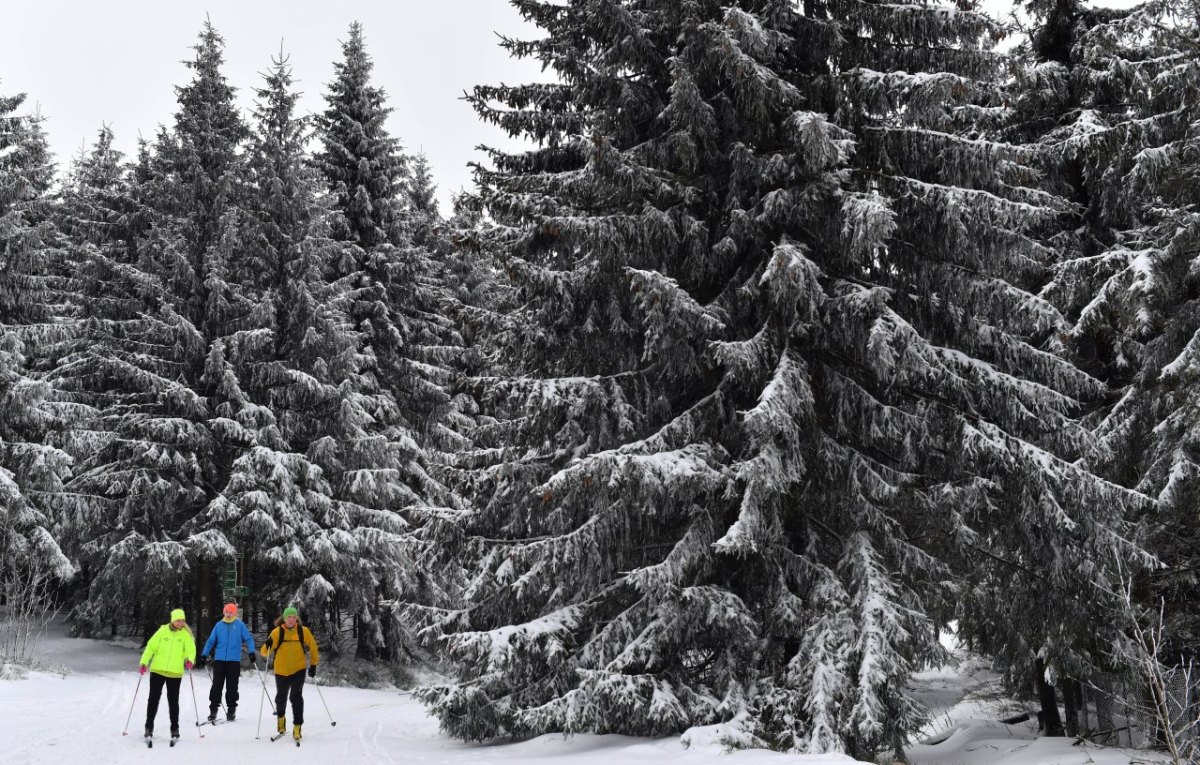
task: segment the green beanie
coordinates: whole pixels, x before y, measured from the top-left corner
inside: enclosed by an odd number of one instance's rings
[[[181,609],[177,608],[172,610],[170,616],[170,621],[185,620],[185,612]]]
[[[283,614],[285,618],[289,616],[299,616],[298,610],[293,606],[289,606],[284,609]]]

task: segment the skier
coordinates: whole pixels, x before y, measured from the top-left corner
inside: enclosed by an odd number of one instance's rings
[[[277,691],[275,701],[278,738],[286,732],[286,703],[290,695],[294,720],[293,737],[299,743],[303,721],[303,690],[306,662],[308,678],[315,677],[319,656],[318,646],[310,630],[300,624],[298,610],[293,606],[288,606],[281,617],[275,621],[275,627],[260,648],[260,652],[268,661],[268,669],[272,667],[272,657]]]
[[[179,738],[179,693],[183,673],[192,668],[196,657],[196,648],[194,638],[186,622],[184,610],[177,608],[170,613],[170,622],[160,627],[149,640],[140,660],[139,674],[144,674],[151,669],[145,735],[148,740],[152,737],[154,721],[164,685],[166,686],[170,720],[170,732],[172,743]]]
[[[245,645],[252,662],[256,661],[253,637],[244,622],[238,618],[238,606],[232,602],[223,607],[223,620],[214,625],[201,654],[212,661],[212,685],[209,696],[210,707],[208,721],[214,724],[221,698],[222,685],[225,689],[226,709],[226,719],[231,722],[235,719],[239,693],[238,689],[241,665],[241,648]]]

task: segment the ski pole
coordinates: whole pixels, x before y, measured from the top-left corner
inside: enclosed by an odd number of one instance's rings
[[[321,698],[324,707],[329,717],[331,722],[331,726],[336,726],[336,721],[333,720],[332,716],[329,711],[328,707],[323,697],[323,693],[321,691],[321,686],[314,682],[314,686],[316,687],[318,694],[319,698]]]
[[[266,689],[264,684],[260,698],[260,708],[256,730],[256,739],[261,739],[261,725],[263,709],[266,697]]]
[[[140,684],[144,675],[139,674],[138,682],[135,691],[135,695],[132,701],[130,710],[125,728],[122,734],[125,737],[128,733],[128,726],[130,723],[133,711],[136,704],[137,696],[140,690]]]
[[[192,693],[195,713],[196,717],[196,724],[199,738],[203,739],[205,737],[199,726],[198,705],[196,702],[194,683],[190,669],[187,672]]]
[[[265,682],[263,679],[261,671],[259,671],[257,661],[254,664],[256,676],[259,677],[262,688],[262,695],[260,698],[260,710],[258,722],[258,726],[256,732],[256,739],[261,738],[261,726],[263,707],[268,694]]]

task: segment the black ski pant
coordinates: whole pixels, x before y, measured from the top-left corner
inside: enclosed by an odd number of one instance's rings
[[[167,677],[151,671],[150,676],[148,705],[147,709],[146,728],[152,728],[154,723],[164,685],[166,686],[170,720],[172,733],[176,733],[179,728],[179,695],[182,678],[175,678]]]
[[[233,713],[236,709],[239,698],[239,681],[241,665],[239,661],[226,661],[216,660],[211,662],[212,684],[209,696],[210,711],[215,711],[220,704],[223,685],[225,690],[225,700],[228,713]]]
[[[303,713],[304,703],[302,694],[305,678],[305,671],[301,670],[293,674],[285,676],[275,675],[277,693],[275,699],[276,717],[285,717],[286,703],[290,695],[293,716],[293,725],[303,725]]]

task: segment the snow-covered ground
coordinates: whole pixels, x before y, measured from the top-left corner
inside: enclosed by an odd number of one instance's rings
[[[1138,750],[1127,750],[1097,746],[1071,738],[1037,738],[1034,724],[1006,725],[996,721],[964,720],[939,736],[909,750],[909,765],[1154,765],[1169,762],[1165,755]]]
[[[42,645],[41,664],[60,670],[32,672],[21,680],[0,680],[0,762],[6,765],[84,763],[91,764],[157,762],[166,756],[176,762],[210,765],[275,761],[345,765],[362,762],[437,765],[476,765],[524,762],[545,765],[620,765],[624,764],[693,765],[716,762],[740,765],[799,763],[806,765],[843,765],[854,762],[847,757],[798,757],[763,751],[745,751],[726,756],[717,748],[684,748],[678,738],[642,739],[619,736],[546,736],[522,743],[491,745],[460,743],[439,733],[436,721],[426,715],[422,706],[402,692],[323,686],[322,692],[337,725],[333,727],[314,686],[306,684],[304,742],[298,750],[288,738],[272,743],[266,738],[271,727],[269,703],[263,714],[262,739],[256,739],[261,687],[252,670],[242,675],[238,721],[217,726],[195,727],[196,713],[187,679],[181,693],[181,741],[173,750],[167,747],[168,718],[164,697],[157,717],[155,749],[148,750],[139,734],[144,720],[147,683],[143,681],[127,736],[122,735],[138,681],[136,647],[68,638],[59,624]],[[205,671],[193,672],[197,699],[203,710],[209,685]]]
[[[943,640],[955,660],[952,664],[916,674],[913,679],[914,694],[932,711],[932,719],[922,734],[921,743],[907,749],[908,763],[912,765],[1154,765],[1167,762],[1167,757],[1151,752],[1101,747],[1071,738],[1038,738],[1035,703],[1018,703],[1007,697],[1001,687],[999,674],[991,670],[988,662],[959,648],[952,639],[944,635]],[[1023,712],[1031,713],[1031,721],[1008,725],[999,721],[1015,717]]]
[[[298,750],[288,738],[272,743],[266,738],[271,724],[269,707],[263,713],[262,738],[256,738],[261,687],[252,671],[243,675],[241,713],[237,722],[197,729],[191,689],[186,680],[181,694],[183,735],[177,748],[168,750],[165,737],[168,727],[165,698],[157,719],[158,740],[153,751],[146,748],[139,734],[145,712],[146,682],[137,697],[128,736],[121,736],[138,684],[136,646],[68,638],[59,624],[42,645],[41,665],[58,670],[31,672],[22,679],[0,680],[0,763],[15,765],[30,763],[140,763],[167,757],[177,762],[209,765],[277,761],[347,765],[360,762],[441,765],[480,765],[525,762],[537,765],[700,765],[705,762],[732,765],[845,765],[854,761],[842,756],[799,756],[760,751],[723,752],[717,747],[683,747],[679,738],[643,739],[618,736],[547,736],[516,744],[467,744],[446,738],[419,704],[403,692],[322,686],[323,695],[338,725],[332,726],[314,686],[306,686],[305,742]],[[919,674],[913,681],[918,694],[935,712],[924,743],[909,749],[911,765],[1125,765],[1165,761],[1146,752],[1129,752],[1074,743],[1074,739],[1037,739],[1031,724],[1008,726],[993,721],[1014,708],[998,691],[997,678],[980,659],[961,656],[957,665]],[[202,710],[208,690],[207,674],[199,670],[192,675]]]

